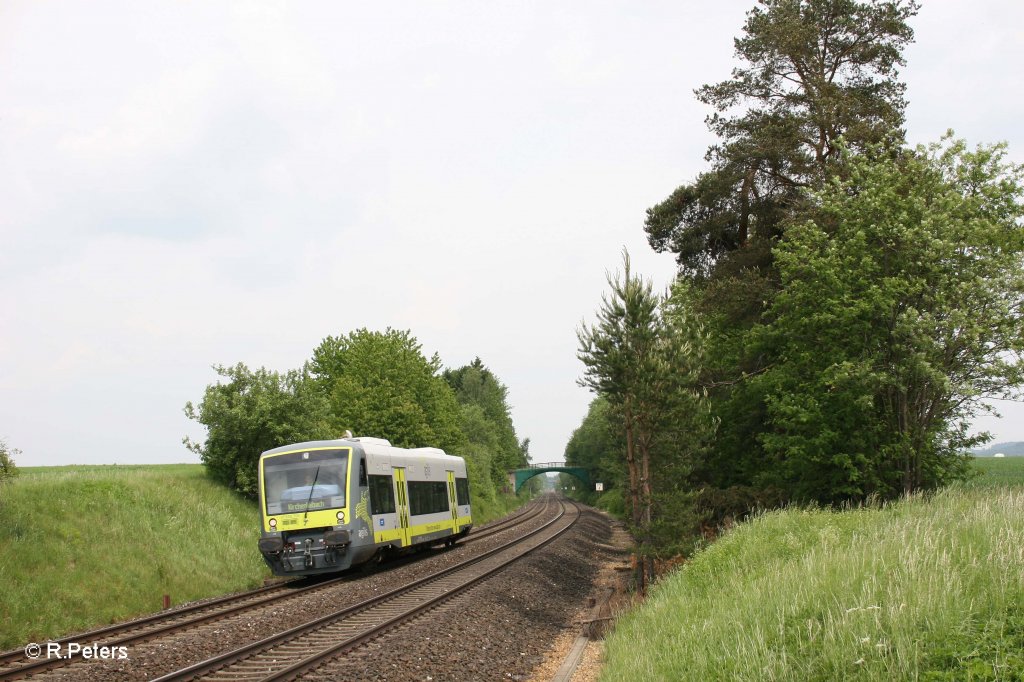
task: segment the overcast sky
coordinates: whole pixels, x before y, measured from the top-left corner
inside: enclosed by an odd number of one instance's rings
[[[180,442],[205,433],[181,411],[217,378],[210,365],[239,363],[282,370],[300,367],[323,338],[363,327],[410,329],[429,353],[454,368],[480,357],[508,387],[518,435],[531,438],[534,461],[560,459],[592,396],[577,385],[576,327],[592,315],[624,245],[660,290],[675,272],[672,256],[652,253],[643,234],[644,211],[706,167],[702,156],[711,139],[692,89],[727,77],[733,65],[732,43],[752,2],[439,2],[421,3],[19,2],[3,0],[0,10],[0,436],[22,451],[19,465],[198,461]],[[1013,159],[1023,160],[1024,3],[992,0],[932,0],[913,22],[917,42],[907,51],[908,129],[912,142],[934,141],[949,127],[972,143],[1008,141]],[[982,422],[999,440],[1024,440],[1024,409],[1008,403],[1003,420]]]

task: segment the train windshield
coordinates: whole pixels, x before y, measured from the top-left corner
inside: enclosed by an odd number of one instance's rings
[[[269,457],[264,460],[264,489],[267,515],[313,511],[344,507],[349,450],[338,451],[323,451],[287,454]]]

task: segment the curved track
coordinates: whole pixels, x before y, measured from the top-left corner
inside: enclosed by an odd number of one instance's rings
[[[392,591],[340,610],[300,626],[162,677],[156,682],[179,682],[201,678],[209,680],[279,680],[292,679],[345,652],[349,651],[456,596],[500,571],[513,562],[556,539],[571,528],[579,517],[579,508],[571,502],[572,512],[567,514],[565,503],[559,503],[562,508],[556,517],[536,530],[478,556]]]
[[[128,622],[97,629],[52,641],[60,645],[62,651],[67,651],[67,645],[73,642],[87,646],[94,643],[108,647],[127,646],[232,616],[284,600],[325,590],[344,582],[353,580],[353,572],[326,580],[299,579],[234,595],[230,595],[155,614]],[[81,660],[81,654],[65,658],[27,658],[22,648],[0,653],[0,681],[17,679],[51,670]],[[457,544],[464,545],[510,530],[543,514],[547,505],[540,503],[529,503],[517,513],[472,532]]]

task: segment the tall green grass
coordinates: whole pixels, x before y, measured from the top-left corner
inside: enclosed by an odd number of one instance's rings
[[[793,509],[768,513],[738,527],[695,556],[682,570],[660,583],[642,606],[623,618],[608,641],[603,680],[1019,680],[1024,678],[1024,487],[952,488],[928,497],[916,496],[885,507],[841,511]]]
[[[0,487],[0,649],[63,635],[161,609],[163,594],[169,594],[174,604],[257,586],[268,573],[256,548],[259,536],[257,506],[208,480],[201,465],[152,465],[22,468],[18,477]]]

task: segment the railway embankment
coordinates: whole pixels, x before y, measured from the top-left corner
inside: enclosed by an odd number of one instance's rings
[[[89,630],[162,610],[166,594],[174,606],[259,587],[270,574],[256,549],[259,538],[257,505],[210,480],[200,464],[169,465],[105,465],[20,468],[20,476],[4,484],[0,500],[0,579],[8,589],[0,590],[0,651]]]
[[[1024,496],[1024,460],[1000,465],[985,462],[985,475],[973,482],[887,504],[847,510],[791,509],[767,513],[739,525],[693,557],[683,568],[659,582],[642,605],[622,617],[607,641],[601,679],[694,680],[768,679],[787,680],[826,679],[891,680],[895,679],[978,680],[1022,679],[1024,667]]]
[[[334,610],[354,608],[360,613],[344,616],[343,627],[360,627],[371,618],[363,607],[393,594],[410,594],[410,587],[439,575],[457,576],[459,571],[489,571],[486,564],[509,553],[512,563],[495,566],[497,572],[466,583],[466,588],[444,587],[439,594],[449,595],[428,610],[388,628],[354,650],[316,662],[301,679],[497,679],[528,679],[561,633],[579,631],[580,608],[597,589],[602,566],[627,560],[614,524],[603,514],[547,498],[535,501],[506,521],[483,527],[452,549],[421,552],[416,560],[389,562],[366,575],[356,570],[333,581],[317,582],[313,588],[294,589],[311,581],[269,588],[247,597],[254,607],[170,627],[126,642],[123,638],[131,633],[104,634],[98,641],[123,647],[129,655],[112,660],[73,660],[33,672],[33,679],[64,680],[148,680],[167,675],[178,679],[180,669],[206,665],[205,661],[253,644],[320,620]],[[329,628],[316,626],[311,632],[314,640],[323,639]],[[256,665],[256,679],[271,672]],[[0,677],[15,670],[0,668]],[[188,613],[186,620],[206,612]]]
[[[4,485],[0,505],[0,575],[6,588],[0,591],[0,650],[101,626],[161,609],[166,594],[174,605],[259,586],[267,573],[256,547],[259,535],[255,505],[207,479],[201,465],[23,467],[19,476]]]
[[[582,657],[583,679],[795,679],[1018,679],[1024,670],[1024,484],[1024,459],[980,462],[985,475],[969,484],[889,504],[839,511],[792,509],[766,513],[733,529],[655,586],[646,601],[621,617],[604,644],[586,646]],[[178,592],[169,574],[186,574],[177,603],[259,584],[266,571],[251,549],[254,532],[250,504],[206,482],[198,466],[31,469],[0,499],[0,539],[7,550],[0,557],[0,574],[13,589],[0,592],[1,631],[8,648],[122,619],[111,607],[127,610],[138,597],[138,613],[155,611],[163,594]],[[335,661],[306,676],[310,680],[371,673],[379,679],[404,679],[421,673],[439,679],[551,679],[575,645],[587,620],[606,621],[588,603],[628,576],[625,533],[601,513],[584,511],[573,533],[518,563],[517,567],[380,638],[352,657]],[[501,532],[447,552],[438,551],[370,576],[356,575],[254,614],[211,621],[181,634],[130,645],[130,660],[80,663],[46,674],[45,679],[147,679],[185,665],[210,652],[267,635],[345,602],[377,594],[498,541]],[[222,533],[239,537],[239,555],[227,550]],[[209,593],[190,595],[185,588],[205,579]],[[541,515],[524,507],[520,520],[538,524]],[[221,547],[219,563],[195,546]],[[204,525],[219,529],[207,536]]]

